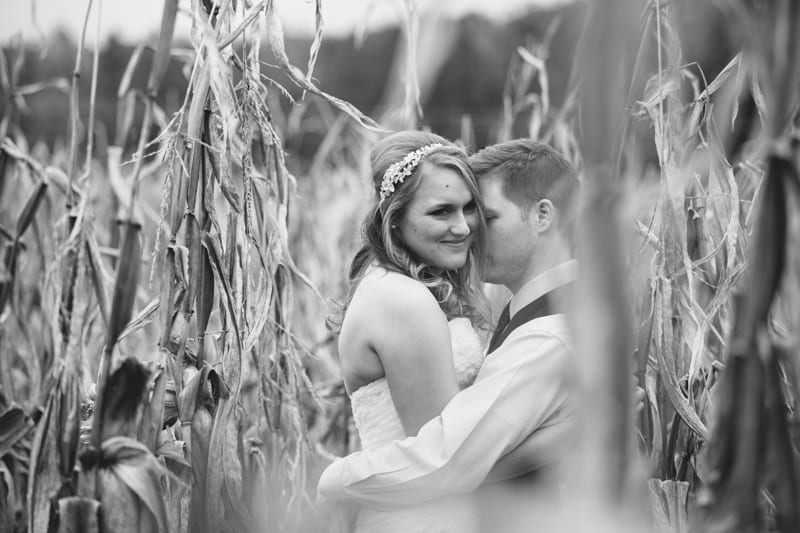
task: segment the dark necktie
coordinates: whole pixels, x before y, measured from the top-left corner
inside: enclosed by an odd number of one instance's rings
[[[510,302],[503,308],[496,327],[490,342],[488,352],[489,353],[493,352],[501,342],[502,334],[508,325],[510,320]]]
[[[487,355],[491,353],[500,346],[511,333],[524,324],[538,318],[558,313],[563,313],[563,303],[572,291],[573,281],[554,289],[516,311],[512,319],[510,319],[508,304],[503,311],[491,340]]]

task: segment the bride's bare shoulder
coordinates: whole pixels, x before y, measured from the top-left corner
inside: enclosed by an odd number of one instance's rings
[[[436,300],[430,290],[420,282],[404,274],[381,268],[376,268],[363,278],[356,291],[363,299],[371,302],[376,300],[385,304],[392,304],[401,306],[427,304],[436,304]]]
[[[373,318],[377,318],[376,314],[403,315],[410,312],[421,312],[425,311],[440,312],[439,306],[430,290],[420,282],[406,275],[381,268],[374,268],[363,278],[356,289],[349,308],[362,308],[369,311]]]

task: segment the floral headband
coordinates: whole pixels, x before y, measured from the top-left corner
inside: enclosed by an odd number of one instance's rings
[[[394,192],[396,184],[403,182],[406,177],[411,175],[415,169],[426,155],[435,148],[443,147],[442,143],[433,143],[411,152],[405,156],[402,160],[394,163],[386,170],[382,179],[380,190],[380,201],[382,202]]]

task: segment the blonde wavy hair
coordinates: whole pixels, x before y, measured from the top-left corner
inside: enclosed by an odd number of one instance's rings
[[[427,287],[436,299],[447,318],[466,317],[478,328],[489,329],[488,306],[481,290],[477,269],[479,258],[483,257],[486,231],[483,202],[478,184],[469,164],[466,152],[455,144],[433,133],[416,131],[401,131],[388,136],[376,144],[371,151],[372,182],[375,200],[362,224],[362,246],[352,261],[349,274],[349,288],[346,300],[337,313],[328,319],[328,328],[338,333],[348,305],[356,288],[371,264],[376,263],[388,270],[400,273],[418,281]],[[426,264],[408,248],[397,229],[420,184],[422,176],[431,168],[445,168],[453,170],[462,177],[475,202],[478,213],[478,223],[465,266],[439,273],[434,265]],[[394,193],[380,202],[380,190],[384,174],[390,165],[401,160],[411,152],[436,143],[443,145],[431,150],[402,183],[396,184]]]

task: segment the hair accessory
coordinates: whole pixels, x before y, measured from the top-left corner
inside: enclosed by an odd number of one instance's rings
[[[394,163],[386,170],[382,179],[380,191],[380,201],[382,202],[394,192],[397,183],[402,183],[406,177],[411,175],[426,154],[438,147],[443,147],[442,143],[433,143],[411,152],[405,156],[402,160]]]

